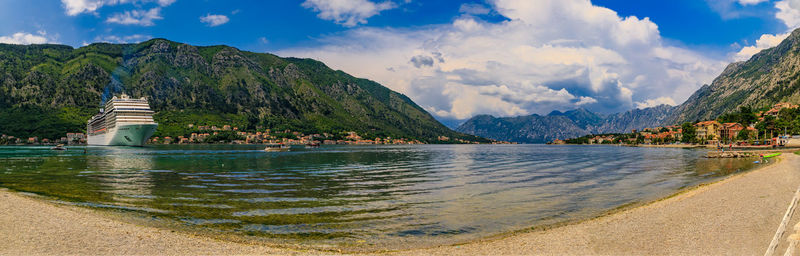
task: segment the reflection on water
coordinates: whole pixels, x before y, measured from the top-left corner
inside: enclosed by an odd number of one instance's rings
[[[169,218],[188,226],[219,232],[271,238],[292,239],[325,244],[359,241],[393,247],[415,244],[430,244],[456,242],[524,228],[590,217],[622,205],[656,199],[686,187],[709,181],[739,170],[752,167],[751,161],[736,159],[703,159],[701,150],[606,147],[522,145],[335,146],[312,150],[298,149],[289,152],[265,153],[257,146],[163,146],[139,148],[103,147],[74,148],[65,152],[52,152],[43,147],[0,147],[0,186],[47,195],[90,207],[128,210]]]

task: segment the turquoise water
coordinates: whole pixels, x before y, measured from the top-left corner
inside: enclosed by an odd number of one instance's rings
[[[244,145],[192,145],[188,146],[150,146],[142,148],[112,147],[72,147],[65,152],[51,151],[46,147],[0,147],[0,186],[46,196],[71,204],[146,215],[175,223],[179,226],[214,233],[315,245],[376,245],[390,248],[460,242],[526,228],[590,218],[624,205],[646,202],[666,196],[686,187],[714,180],[734,172],[753,167],[751,160],[705,159],[703,150],[600,146],[491,145],[343,146],[327,146],[317,149],[294,148],[291,152],[268,153],[261,151],[264,146]]]

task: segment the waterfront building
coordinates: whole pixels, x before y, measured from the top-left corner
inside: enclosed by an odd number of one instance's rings
[[[734,140],[740,131],[744,130],[745,128],[744,126],[738,123],[724,123],[721,127],[719,133],[722,139],[723,138],[729,140]]]
[[[720,137],[719,132],[721,125],[719,122],[711,120],[713,121],[706,121],[695,124],[696,130],[696,135],[699,140],[705,140],[714,141],[719,140]]]
[[[353,140],[357,141],[362,139],[361,135],[360,137],[356,132],[348,132],[348,134],[345,138],[349,140]]]
[[[82,133],[67,133],[66,136],[67,143],[71,144],[80,143],[85,143],[86,141],[86,134]]]

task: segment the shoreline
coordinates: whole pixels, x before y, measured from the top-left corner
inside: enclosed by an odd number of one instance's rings
[[[800,173],[795,173],[790,180],[773,174],[800,169],[800,156],[791,153],[780,158],[779,162],[730,176],[714,182],[700,184],[656,200],[629,207],[612,210],[600,216],[543,229],[533,228],[482,239],[462,244],[392,252],[396,255],[452,255],[461,254],[484,255],[490,254],[509,255],[521,254],[544,255],[714,255],[726,254],[762,255],[768,246],[800,181]],[[736,227],[729,222],[715,221],[713,217],[724,217],[728,212],[719,212],[719,208],[736,208],[753,207],[747,204],[739,206],[734,198],[718,198],[722,190],[737,190],[742,183],[753,183],[756,178],[757,189],[782,190],[786,193],[772,194],[768,198],[780,196],[781,200],[769,200],[773,207],[749,209],[753,211],[768,210],[761,213],[769,218],[753,218],[736,223],[749,231],[761,228],[754,238],[753,233],[724,231],[720,226]],[[702,201],[707,202],[709,198],[723,205],[709,205],[693,211],[681,203],[695,206]],[[790,234],[785,234],[780,241],[777,253],[782,254],[788,246],[786,239]],[[703,230],[713,236],[704,236],[696,232],[684,232],[698,226],[709,227]],[[676,214],[695,217],[689,225],[686,218],[669,218]],[[800,222],[800,214],[795,214],[789,223],[790,227]],[[774,188],[772,181],[784,181],[785,188]],[[762,201],[767,201],[762,194],[750,197]],[[710,243],[708,237],[713,240],[722,239],[725,243]],[[656,226],[662,230],[653,229],[648,231],[646,226]],[[744,194],[755,192],[745,188]],[[731,234],[741,235],[733,240]],[[676,226],[683,226],[675,230],[668,229]],[[713,209],[718,211],[711,213],[705,210]],[[727,219],[738,219],[728,215]]]
[[[120,254],[229,254],[328,254],[342,252],[335,247],[330,250],[296,249],[292,246],[272,246],[261,243],[245,243],[220,240],[212,237],[196,235],[134,224],[113,218],[95,209],[57,204],[6,189],[0,189],[0,225],[8,228],[0,230],[0,239],[11,242],[0,246],[0,254]],[[427,255],[434,254],[660,254],[682,254],[672,250],[635,250],[647,248],[639,246],[609,246],[609,241],[593,243],[585,241],[590,234],[599,231],[623,236],[638,236],[647,239],[655,239],[664,235],[662,231],[652,234],[639,234],[636,230],[642,223],[624,221],[632,216],[653,215],[653,209],[675,209],[677,203],[698,201],[698,197],[731,188],[730,183],[752,180],[754,175],[762,179],[764,175],[792,183],[789,190],[793,191],[800,182],[800,173],[790,179],[764,174],[800,167],[800,156],[788,154],[778,162],[737,174],[709,183],[697,185],[653,201],[621,206],[595,217],[547,226],[529,228],[495,235],[463,243],[396,251],[377,250],[370,253],[407,254]],[[777,207],[769,207],[769,213],[778,211],[781,216],[789,199],[771,201],[787,201],[777,203]],[[687,251],[691,254],[714,254],[738,251],[732,249],[713,252],[703,250]],[[730,198],[716,198],[714,202],[718,202],[714,208],[723,207],[731,203]],[[709,208],[698,208],[696,214],[707,215]],[[775,225],[761,225],[773,232],[768,239],[774,234]],[[121,241],[139,240],[134,243],[125,243],[120,249]],[[77,235],[86,233],[103,234],[98,236]],[[766,250],[768,240],[761,245]],[[632,226],[634,230],[621,233]],[[764,221],[757,219],[751,222]]]

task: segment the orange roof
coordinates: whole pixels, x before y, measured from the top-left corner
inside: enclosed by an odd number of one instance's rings
[[[712,120],[713,121],[707,121],[699,122],[695,125],[699,125],[703,126],[715,124],[719,125],[720,124],[716,121]]]
[[[725,123],[722,125],[726,128],[732,128],[734,126],[742,126],[742,127],[744,126],[738,123]]]

